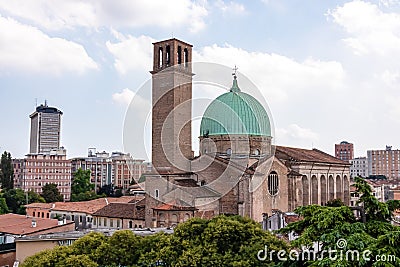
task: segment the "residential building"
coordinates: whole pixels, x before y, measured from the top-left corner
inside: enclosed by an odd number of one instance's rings
[[[104,207],[111,203],[123,203],[136,202],[144,197],[126,196],[118,198],[101,198],[93,200],[88,201],[76,202],[66,202],[44,203],[33,203],[26,205],[26,211],[27,215],[36,218],[65,218],[68,220],[74,221],[76,228],[82,229],[93,228],[93,214]]]
[[[59,191],[65,201],[69,201],[71,192],[71,161],[66,158],[66,150],[62,148],[52,150],[47,153],[33,154],[28,154],[24,160],[24,164],[22,174],[22,182],[21,187],[26,191],[32,190],[40,195],[42,192],[42,187],[47,184],[50,183],[56,184]]]
[[[349,162],[354,158],[354,148],[353,144],[346,141],[342,141],[340,144],[335,144],[335,157],[344,161]]]
[[[23,172],[25,165],[25,159],[13,159],[12,162],[14,173],[14,188],[22,188],[23,182]]]
[[[400,150],[393,150],[391,146],[386,146],[386,150],[371,150],[367,151],[368,165],[369,175],[382,175],[386,176],[390,180],[400,180]]]
[[[96,152],[96,149],[93,148],[88,151],[88,157],[76,158],[72,158],[72,172],[76,171],[80,168],[91,171],[91,180],[97,190],[101,188],[102,186],[112,184],[116,187],[124,190],[128,189],[133,180],[134,181],[138,182],[141,175],[147,171],[148,167],[148,163],[144,163],[144,160],[134,159],[128,154],[120,152],[112,152],[111,156],[106,152]]]
[[[94,220],[93,224],[93,228],[105,228],[124,229],[143,228],[145,224],[145,201],[143,197],[142,199],[127,203],[110,203],[106,206],[100,209],[93,214]]]
[[[0,215],[0,266],[12,266],[16,260],[16,249],[15,238],[22,236],[27,236],[50,233],[69,231],[74,230],[74,223],[69,221],[43,218],[34,218],[24,215],[10,214],[12,213]]]
[[[366,157],[358,157],[353,159],[349,161],[352,165],[350,167],[350,174],[351,178],[357,177],[361,177],[365,178],[368,177],[369,173],[368,168],[368,161]]]
[[[46,104],[38,106],[34,112],[30,116],[31,122],[30,145],[30,154],[41,153],[47,153],[54,149],[58,149],[60,146],[60,139],[61,117],[63,113],[55,107],[51,107],[47,106],[47,102],[44,103]]]

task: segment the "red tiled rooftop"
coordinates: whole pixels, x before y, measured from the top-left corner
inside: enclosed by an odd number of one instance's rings
[[[154,208],[152,209],[157,210],[164,210],[166,211],[171,210],[179,211],[177,210],[190,211],[196,210],[196,208],[189,205],[181,200],[175,200],[169,203],[165,203]]]
[[[57,219],[36,218],[28,217],[24,215],[13,214],[9,213],[11,214],[6,214],[0,215],[0,232],[5,233],[16,235],[27,235],[47,230],[59,227]],[[32,227],[32,219],[36,220],[36,227]],[[73,222],[67,222],[67,224],[73,224]]]
[[[97,211],[93,214],[95,216],[113,218],[131,219],[135,219],[144,220],[145,218],[145,201],[144,199],[135,203],[111,203]]]
[[[88,201],[74,202],[67,202],[43,203],[33,203],[26,205],[26,207],[37,208],[45,208],[56,211],[61,211],[80,212],[84,213],[91,214],[106,206],[110,203],[124,203],[135,202],[143,198],[142,196],[123,196],[118,198],[113,197],[101,198]]]
[[[276,146],[275,156],[280,159],[288,160],[292,160],[302,162],[316,162],[336,164],[347,165],[352,165],[348,163],[339,159],[320,150],[316,149],[307,149],[288,147],[280,146]]]

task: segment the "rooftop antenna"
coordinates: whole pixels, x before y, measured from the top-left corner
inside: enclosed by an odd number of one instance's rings
[[[39,99],[35,98],[35,109],[38,105],[38,100]]]
[[[45,107],[47,107],[47,100],[45,100]]]

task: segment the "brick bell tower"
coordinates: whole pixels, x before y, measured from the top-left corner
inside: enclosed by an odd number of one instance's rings
[[[189,170],[189,164],[188,159],[193,158],[191,131],[192,101],[192,45],[174,38],[153,43],[154,47],[152,78],[152,163],[156,170],[161,173],[166,171],[183,172]]]

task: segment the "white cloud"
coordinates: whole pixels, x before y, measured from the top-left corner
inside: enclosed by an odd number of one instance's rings
[[[389,56],[400,52],[400,14],[394,13],[384,12],[376,5],[368,2],[360,1],[353,1],[328,12],[328,17],[333,19],[333,21],[342,27],[349,35],[349,37],[343,39],[346,44],[351,47],[356,55],[360,55],[375,54],[381,56]]]
[[[83,46],[73,42],[60,38],[55,38],[51,37],[34,27],[21,24],[13,19],[0,16],[0,68],[6,71],[13,70],[17,70],[37,72],[52,73],[58,74],[65,71],[70,72],[82,73],[90,69],[97,69],[98,67],[94,60],[88,56]]]
[[[131,102],[135,94],[134,92],[127,88],[126,88],[121,91],[123,92],[118,93],[114,93],[112,96],[113,101],[116,103],[124,106],[128,106]]]
[[[10,1],[6,0],[0,0],[0,9],[11,15],[34,22],[37,25],[47,29],[56,30],[67,28],[82,27],[92,27],[97,28],[102,26],[127,27],[155,26],[160,27],[187,27],[191,32],[196,32],[204,28],[205,24],[204,18],[209,14],[204,6],[189,0],[176,0],[166,1],[162,0],[144,1],[116,0],[117,1],[101,0],[89,0],[85,1],[81,0],[64,1],[42,0],[35,1],[17,0]]]
[[[134,37],[130,35],[126,37],[120,33],[114,31],[114,35],[121,41],[116,43],[111,43],[109,40],[106,44],[107,48],[111,54],[115,57],[114,65],[117,71],[121,74],[125,74],[132,70],[148,70],[152,65],[152,53],[153,51],[152,44],[155,40],[151,37],[145,36]]]
[[[215,2],[215,6],[219,9],[225,14],[227,13],[232,14],[245,14],[246,12],[246,10],[243,4],[237,3],[232,1],[228,2],[226,2],[222,0],[218,0]]]
[[[291,124],[284,128],[277,128],[276,131],[276,137],[280,144],[285,144],[292,145],[296,144],[303,147],[308,147],[313,144],[317,144],[319,140],[319,136],[317,133],[310,129],[306,128],[304,128],[296,124]]]
[[[148,117],[151,111],[151,104],[150,100],[134,92],[128,88],[124,88],[121,92],[115,93],[112,95],[112,99],[115,104],[125,107],[130,109],[131,114],[135,114],[136,118],[145,121]]]
[[[194,52],[194,61],[199,61],[212,62],[230,66],[238,65],[240,71],[250,78],[258,87],[269,100],[278,101],[286,101],[291,94],[300,94],[323,88],[326,90],[334,90],[341,89],[343,85],[344,71],[340,63],[333,61],[321,61],[310,58],[302,62],[298,62],[282,55],[257,52],[250,52],[227,44],[222,47],[215,45],[204,47],[198,52]]]

